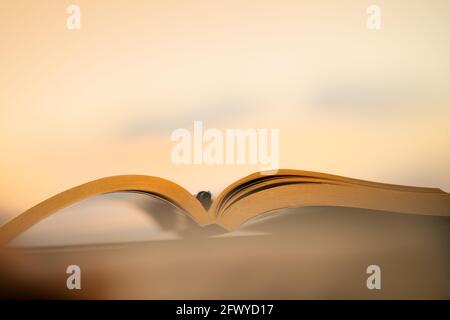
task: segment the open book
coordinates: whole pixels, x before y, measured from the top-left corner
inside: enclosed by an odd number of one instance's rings
[[[436,188],[428,188],[404,186],[372,182],[316,172],[283,169],[271,174],[260,172],[249,175],[231,184],[214,199],[210,206],[205,206],[184,188],[171,181],[156,177],[140,175],[128,175],[108,177],[89,182],[60,193],[36,205],[0,227],[0,245],[6,244],[43,219],[61,209],[91,196],[119,191],[140,192],[159,197],[173,204],[201,226],[216,224],[227,230],[233,230],[250,220],[286,208],[309,206],[331,206],[361,208],[401,213],[440,216],[450,216],[450,194]]]

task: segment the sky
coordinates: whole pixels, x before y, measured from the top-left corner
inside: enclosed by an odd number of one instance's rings
[[[450,192],[450,1],[376,1],[381,10],[381,30],[368,30],[366,25],[368,1],[132,1],[76,1],[81,10],[81,30],[68,30],[66,26],[68,1],[18,1],[0,2],[0,217],[10,218],[58,192],[93,179],[120,174],[143,174],[163,177],[177,182],[193,193],[207,189],[216,194],[236,179],[259,170],[259,165],[174,165],[169,155],[174,144],[170,139],[171,132],[179,128],[193,129],[193,122],[200,119],[208,128],[253,128],[280,129],[280,167],[324,172],[356,178],[399,184],[438,187]]]

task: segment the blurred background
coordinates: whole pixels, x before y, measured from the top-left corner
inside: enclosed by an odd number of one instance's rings
[[[101,177],[122,174],[143,174],[163,177],[180,184],[194,194],[201,190],[211,190],[214,196],[234,180],[260,169],[258,165],[174,165],[170,158],[172,131],[178,128],[192,129],[194,120],[203,120],[205,128],[280,128],[280,167],[317,171],[388,183],[438,187],[450,192],[450,2],[443,0],[376,1],[381,10],[381,30],[369,30],[366,25],[368,1],[246,1],[126,1],[122,0],[34,1],[0,1],[0,221],[6,221],[48,197],[76,185]],[[98,197],[72,207],[36,226],[45,236],[65,227],[57,242],[67,238],[66,230],[100,234],[101,228],[122,236],[121,229],[139,230],[147,219],[136,197],[115,195]],[[81,8],[81,30],[68,30],[66,8],[75,3]],[[130,239],[137,240],[138,230]]]

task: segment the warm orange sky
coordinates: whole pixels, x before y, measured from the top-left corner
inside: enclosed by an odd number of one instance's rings
[[[280,128],[280,163],[282,167],[326,172],[364,179],[403,184],[440,187],[450,192],[450,43],[450,3],[446,1],[377,1],[382,13],[382,30],[370,32],[366,27],[366,1],[172,1],[76,1],[81,9],[81,30],[68,31],[66,27],[66,9],[71,1],[5,1],[0,4],[0,214],[13,216],[51,195],[89,180],[110,175],[135,173],[161,176],[178,182],[193,192],[208,188],[217,192],[236,179],[260,168],[251,165],[177,166],[170,161],[170,132],[181,127],[192,129],[194,120],[203,120],[206,127],[229,128]]]

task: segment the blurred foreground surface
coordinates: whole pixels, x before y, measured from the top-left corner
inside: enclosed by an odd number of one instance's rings
[[[450,299],[450,219],[443,217],[426,217],[356,209],[316,207],[284,210],[283,214],[249,223],[240,231],[229,234],[214,234],[197,229],[178,239],[132,243],[34,248],[10,248],[2,250],[0,257],[0,298],[15,298],[162,299],[418,299]],[[381,290],[368,290],[366,268],[372,264],[381,266]],[[74,264],[81,267],[81,290],[68,290],[66,268]]]

